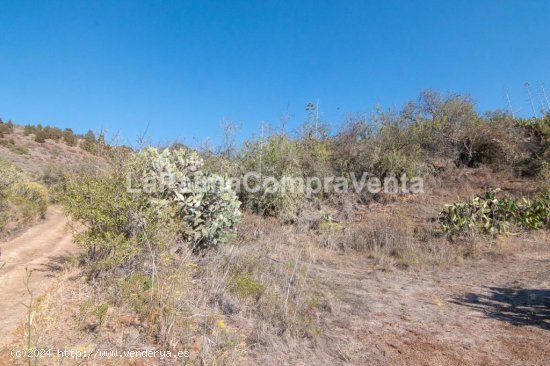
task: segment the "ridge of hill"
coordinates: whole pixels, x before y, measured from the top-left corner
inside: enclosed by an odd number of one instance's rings
[[[82,147],[86,139],[75,136],[74,147],[60,140],[56,140],[45,138],[42,143],[37,141],[35,133],[26,134],[24,126],[12,125],[8,133],[4,132],[0,138],[0,156],[2,157],[20,169],[30,178],[34,180],[38,179],[47,169],[53,166],[76,166],[84,163],[98,162],[100,158]]]

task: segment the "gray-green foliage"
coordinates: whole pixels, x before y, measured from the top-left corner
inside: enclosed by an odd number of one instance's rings
[[[85,261],[90,264],[89,270],[93,273],[105,268],[115,267],[130,261],[140,253],[144,251],[149,234],[155,232],[154,227],[163,219],[143,206],[143,197],[129,195],[125,187],[124,173],[116,170],[103,172],[91,167],[84,167],[67,175],[66,180],[61,190],[59,198],[65,210],[73,219],[82,224],[85,230],[79,230],[74,236],[77,243],[86,249]],[[154,244],[162,242],[153,239]]]
[[[255,172],[260,179],[249,177],[247,181],[248,186],[252,188],[258,187],[257,191],[243,190],[240,197],[245,208],[259,214],[276,217],[283,221],[288,222],[295,219],[306,198],[303,187],[293,186],[292,179],[305,177],[300,157],[303,151],[303,147],[299,140],[293,139],[283,134],[275,133],[261,140],[246,141],[240,157],[241,164],[247,172]],[[280,189],[273,189],[268,180],[264,180],[269,177],[275,178],[281,185]]]
[[[493,235],[510,232],[517,228],[534,230],[548,227],[550,223],[550,190],[533,199],[523,199],[519,200],[507,197],[497,198],[498,189],[488,191],[483,195],[475,197],[469,201],[446,205],[445,209],[440,214],[440,222],[444,231],[451,236],[470,233],[480,233]]]
[[[25,224],[37,218],[44,218],[47,209],[48,201],[48,193],[46,188],[38,183],[28,181],[27,177],[12,164],[1,158],[0,159],[0,229],[6,224],[15,218],[8,217],[7,212],[4,212],[8,201],[12,204],[14,209],[17,214],[14,216],[20,215]]]
[[[5,195],[10,187],[11,187],[22,179],[22,174],[13,165],[2,158],[0,158],[0,196]]]
[[[197,249],[217,244],[233,232],[240,217],[239,202],[227,183],[215,176],[201,170],[202,161],[196,153],[188,149],[162,150],[151,148],[112,161],[112,168],[106,171],[90,169],[69,175],[63,185],[60,200],[69,214],[88,229],[76,235],[76,240],[88,250],[88,258],[96,264],[111,267],[126,263],[142,253],[171,245],[178,239],[191,244]],[[129,178],[132,186],[127,186]]]
[[[11,164],[4,159],[0,158],[0,232],[6,224],[8,219],[5,215],[5,209],[9,192],[10,187],[13,187],[20,179],[21,175],[17,169]]]
[[[203,161],[197,153],[189,149],[183,148],[173,150],[167,149],[160,151],[154,148],[148,148],[137,154],[131,164],[137,182],[143,182],[143,193],[150,195],[150,204],[160,209],[171,206],[183,221],[184,226],[181,231],[184,239],[193,242],[196,247],[201,248],[210,245],[216,245],[234,231],[241,215],[239,209],[240,203],[231,187],[230,182],[222,177],[203,171]]]

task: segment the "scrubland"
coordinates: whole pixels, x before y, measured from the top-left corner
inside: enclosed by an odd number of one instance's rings
[[[226,129],[224,144],[216,151],[207,147],[193,149],[180,145],[132,148],[106,144],[103,138],[80,136],[72,148],[89,158],[57,169],[42,169],[41,174],[28,174],[5,161],[0,169],[26,176],[22,188],[12,189],[11,182],[4,185],[3,207],[16,206],[24,213],[24,200],[41,203],[46,194],[67,213],[80,253],[55,267],[56,282],[28,308],[33,322],[22,320],[11,347],[77,349],[82,351],[151,349],[189,352],[180,360],[155,358],[80,360],[53,357],[43,364],[193,364],[216,365],[267,364],[544,364],[550,357],[548,344],[550,292],[548,253],[550,153],[550,118],[517,119],[498,111],[480,115],[468,97],[427,92],[400,110],[378,111],[371,116],[352,116],[335,131],[311,114],[300,130],[290,133],[273,127],[263,136],[235,146],[232,126]],[[243,176],[249,172],[258,172],[254,179],[273,178],[343,177],[349,184],[357,177],[421,177],[423,194],[356,191],[274,191],[260,184],[258,191],[234,190],[218,178]],[[31,143],[60,145],[47,135],[27,127]],[[148,182],[155,190],[129,191],[128,177],[138,183]],[[10,360],[6,347],[1,359]],[[166,176],[173,177],[169,181],[154,180]],[[33,208],[41,216],[45,207]],[[12,153],[22,148],[7,147]]]

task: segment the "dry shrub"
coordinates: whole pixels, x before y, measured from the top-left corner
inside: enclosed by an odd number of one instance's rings
[[[365,222],[355,223],[343,227],[337,224],[322,224],[319,238],[319,242],[323,245],[346,252],[357,252],[364,253],[373,258],[376,264],[386,268],[396,265],[404,267],[419,265],[423,256],[419,243],[414,236],[412,228],[405,222],[397,218],[383,215],[374,215]]]
[[[207,287],[201,292],[209,294],[211,305],[226,316],[229,324],[238,324],[247,344],[255,352],[260,353],[267,348],[289,349],[295,346],[299,338],[313,340],[321,333],[320,319],[323,313],[331,310],[326,297],[317,287],[315,277],[311,271],[315,257],[311,244],[300,235],[293,233],[292,228],[278,224],[276,219],[262,219],[255,216],[247,216],[239,228],[239,241],[233,246],[223,246],[217,251],[210,251],[198,263],[200,283],[204,283]]]
[[[260,354],[268,348],[293,349],[304,342],[313,342],[322,333],[321,318],[332,309],[324,291],[320,289],[310,270],[314,260],[311,244],[297,242],[298,238],[286,227],[272,225],[272,221],[254,218],[240,240],[197,255],[185,247],[173,252],[159,252],[153,257],[146,254],[139,261],[142,265],[127,267],[125,276],[114,275],[96,282],[86,281],[79,270],[73,268],[60,275],[60,279],[39,303],[35,312],[33,330],[33,346],[40,348],[116,349],[121,350],[151,348],[176,351],[189,350],[190,356],[187,360],[190,364],[239,365],[247,362],[255,354]],[[173,361],[164,361],[168,366]]]
[[[435,199],[428,194],[423,196],[416,196],[394,197],[393,201],[383,204],[371,203],[366,212],[356,212],[352,214],[358,221],[346,222],[322,221],[315,226],[316,235],[314,239],[318,246],[347,255],[355,255],[360,252],[373,260],[374,265],[383,269],[398,268],[418,268],[434,266],[447,266],[466,257],[472,257],[474,252],[485,250],[479,246],[479,241],[472,239],[467,242],[451,243],[445,237],[436,219],[440,205],[439,198]]]
[[[66,269],[47,293],[38,300],[33,311],[32,335],[31,344],[35,348],[69,349],[91,352],[153,349],[173,352],[188,351],[190,355],[183,360],[188,364],[242,365],[245,353],[244,339],[214,304],[201,284],[194,281],[196,267],[190,252],[179,256],[177,263],[158,263],[153,280],[138,272],[131,274],[117,286],[112,282],[111,292],[97,283],[86,281],[80,270],[71,266]],[[62,359],[54,355],[50,360],[54,364],[73,365],[82,364],[82,359]],[[144,359],[145,364],[181,365],[182,360],[161,360],[157,359]],[[101,364],[110,365],[120,364],[120,359],[101,358]],[[27,324],[20,327],[20,341],[22,346],[28,330]]]
[[[14,166],[0,157],[0,236],[8,236],[27,225],[45,216],[48,203],[48,193],[46,187],[34,182],[29,182],[27,177]]]
[[[36,218],[44,218],[46,213],[48,204],[49,202],[47,189],[39,183],[31,182],[19,182],[14,187],[10,195],[10,200],[19,206],[24,218],[28,222]]]

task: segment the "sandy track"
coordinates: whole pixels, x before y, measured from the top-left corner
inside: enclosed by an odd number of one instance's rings
[[[0,261],[6,265],[0,270],[0,309],[1,313],[0,320],[0,346],[9,342],[13,339],[15,329],[25,316],[26,312],[25,304],[29,303],[29,296],[25,288],[26,268],[33,269],[30,282],[30,287],[35,297],[42,294],[51,282],[56,271],[60,270],[63,261],[77,250],[72,240],[72,236],[67,226],[67,220],[59,207],[53,207],[48,210],[45,221],[29,229],[20,236],[10,241],[0,244],[2,252]]]

